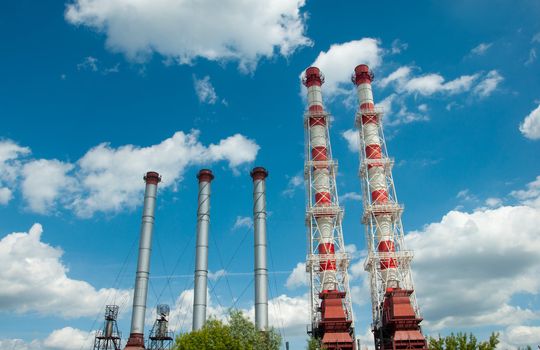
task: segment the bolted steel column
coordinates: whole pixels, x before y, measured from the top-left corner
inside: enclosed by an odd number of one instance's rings
[[[207,297],[208,254],[208,241],[210,218],[210,184],[214,177],[210,169],[201,169],[197,176],[199,183],[197,222],[196,261],[194,283],[193,321],[192,326],[193,331],[199,330],[204,326],[206,319]]]
[[[250,172],[253,179],[254,189],[253,195],[254,201],[254,242],[255,260],[254,264],[255,280],[255,323],[258,330],[264,331],[268,330],[268,280],[267,257],[266,228],[266,195],[265,180],[268,175],[267,169],[261,167],[256,167]]]
[[[150,261],[151,245],[154,222],[154,217],[156,202],[157,185],[161,180],[160,175],[156,172],[149,171],[144,177],[146,184],[141,228],[138,260],[133,301],[133,308],[131,324],[130,336],[126,345],[126,349],[144,349],[144,326],[150,266]]]

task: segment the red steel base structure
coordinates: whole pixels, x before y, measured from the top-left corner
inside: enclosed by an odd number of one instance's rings
[[[354,341],[351,335],[351,329],[352,321],[347,319],[343,305],[343,302],[346,294],[337,290],[327,291],[325,290],[319,294],[321,301],[320,309],[321,313],[321,320],[316,331],[321,339],[322,349],[333,350],[354,350]]]
[[[417,317],[411,304],[410,295],[414,292],[411,290],[406,290],[399,288],[388,288],[386,292],[382,307],[383,312],[382,317],[382,327],[374,329],[375,348],[378,350],[428,350],[427,343],[420,329],[419,325],[422,319]]]
[[[137,333],[132,333],[129,338],[124,349],[125,350],[143,350],[145,349],[144,336],[143,334]]]

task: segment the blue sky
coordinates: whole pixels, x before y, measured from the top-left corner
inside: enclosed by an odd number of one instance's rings
[[[369,346],[370,307],[361,258],[364,247],[357,154],[352,133],[356,103],[349,78],[356,64],[369,63],[375,74],[374,99],[386,109],[385,129],[389,151],[396,160],[394,178],[399,198],[406,208],[403,219],[409,245],[417,252],[413,270],[427,335],[470,329],[482,336],[499,330],[505,348],[540,343],[539,260],[540,238],[540,62],[540,4],[535,1],[418,1],[413,4],[385,3],[270,1],[265,6],[245,0],[205,1],[194,4],[179,0],[129,2],[118,0],[31,1],[23,0],[0,3],[0,115],[3,119],[0,134],[0,313],[0,347],[24,349],[59,349],[79,347],[100,324],[105,302],[113,297],[124,306],[119,325],[126,336],[129,330],[129,295],[133,282],[145,170],[162,172],[156,220],[149,308],[160,302],[177,305],[172,323],[176,328],[189,327],[193,264],[197,189],[195,175],[201,167],[211,167],[217,177],[213,183],[210,259],[210,271],[227,270],[229,276],[214,281],[211,311],[218,316],[238,298],[237,306],[248,311],[253,305],[252,269],[251,190],[250,168],[258,164],[268,168],[268,228],[271,253],[271,313],[285,315],[273,323],[295,347],[303,345],[308,302],[301,272],[306,252],[304,219],[305,203],[303,183],[304,135],[302,120],[305,102],[298,77],[305,68],[316,63],[327,77],[322,94],[334,118],[331,131],[333,153],[339,164],[338,188],[346,211],[343,234],[353,256],[351,270],[357,332]],[[161,276],[176,275],[169,284]]]

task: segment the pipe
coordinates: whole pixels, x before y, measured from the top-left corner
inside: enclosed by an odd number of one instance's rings
[[[197,233],[195,271],[193,313],[193,318],[192,331],[200,330],[204,325],[206,320],[207,296],[208,255],[208,244],[210,217],[210,184],[214,177],[211,170],[203,169],[198,172],[197,178],[199,182],[197,221]]]
[[[151,245],[154,222],[154,216],[156,201],[157,186],[161,179],[160,175],[156,172],[149,171],[144,177],[146,184],[144,199],[144,203],[140,236],[139,252],[133,301],[133,308],[131,324],[130,336],[125,348],[135,348],[144,349],[144,326],[150,266],[150,261]]]
[[[255,167],[250,174],[253,180],[254,188],[253,196],[254,202],[254,249],[255,259],[254,263],[255,281],[255,320],[256,328],[261,331],[268,331],[268,280],[267,257],[266,228],[266,195],[265,180],[268,175],[268,171],[262,167]]]

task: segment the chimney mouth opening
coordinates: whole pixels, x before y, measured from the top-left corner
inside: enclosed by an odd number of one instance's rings
[[[263,180],[268,177],[269,174],[267,170],[263,167],[255,167],[250,173],[250,174],[254,181],[255,180]]]
[[[150,171],[146,173],[147,174],[143,177],[144,181],[148,184],[153,184],[157,185],[162,179],[158,172],[152,171]]]
[[[214,176],[211,170],[209,169],[201,169],[196,176],[200,183],[201,182],[211,182],[214,178]]]

